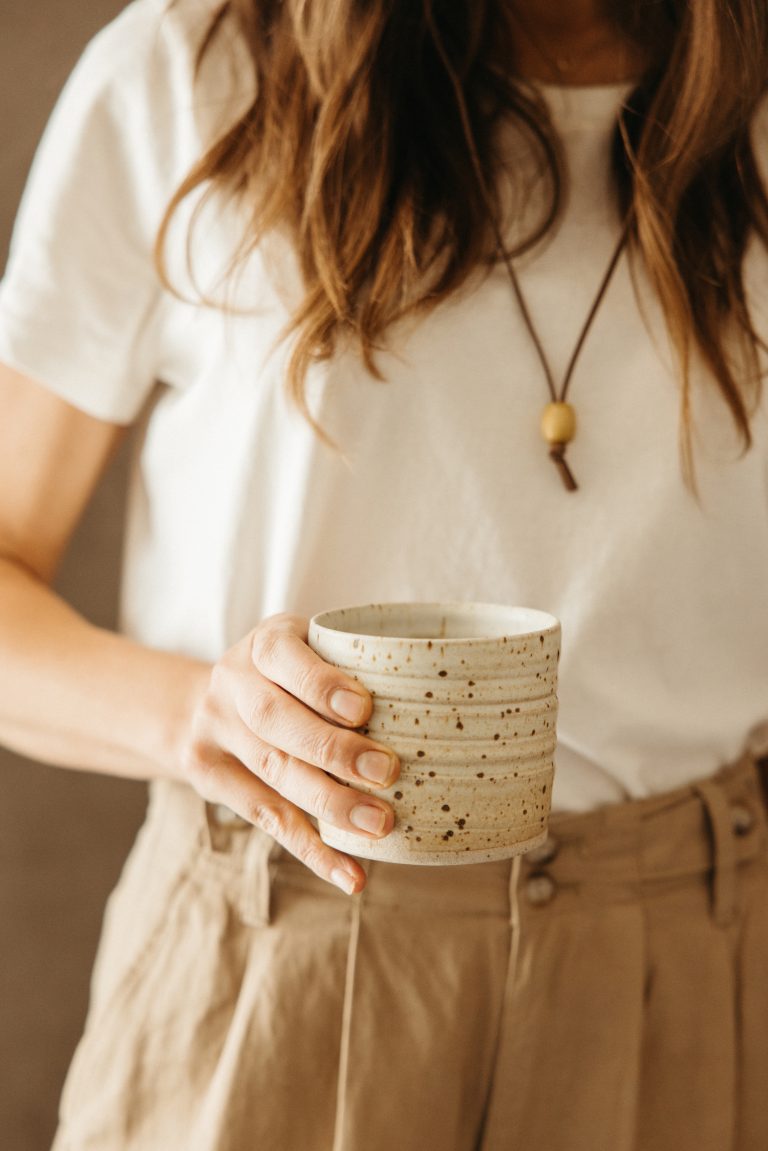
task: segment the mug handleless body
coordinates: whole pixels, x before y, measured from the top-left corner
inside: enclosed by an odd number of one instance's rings
[[[323,658],[363,683],[373,697],[373,711],[365,732],[391,747],[401,759],[401,776],[391,788],[374,792],[391,803],[396,815],[394,831],[381,840],[372,840],[320,822],[320,833],[325,843],[358,857],[402,863],[436,865],[473,863],[508,858],[539,846],[546,836],[553,780],[557,711],[557,671],[560,648],[560,624],[554,617],[537,609],[481,604],[384,604],[324,611],[310,620],[309,645]],[[360,791],[375,791],[360,784]]]

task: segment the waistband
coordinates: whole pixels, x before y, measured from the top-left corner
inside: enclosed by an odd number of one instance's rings
[[[685,882],[698,876],[710,880],[713,915],[724,926],[734,917],[738,868],[765,854],[768,841],[768,761],[747,752],[709,778],[647,799],[630,801],[586,813],[551,817],[547,841],[521,858],[488,863],[433,867],[362,861],[369,878],[362,896],[368,901],[402,904],[404,891],[412,907],[436,905],[448,913],[498,913],[508,906],[511,888],[522,886],[531,905],[546,906],[560,893],[587,890],[600,900],[635,898],[657,883]],[[155,827],[169,851],[204,853],[206,865],[234,888],[245,919],[255,922],[269,921],[270,888],[278,873],[285,882],[327,894],[333,890],[263,832],[221,807],[204,802],[189,786],[157,780],[152,786],[148,823]]]
[[[546,842],[523,858],[522,873],[527,879],[530,902],[548,903],[551,880],[559,889],[588,887],[606,898],[641,895],[658,882],[672,883],[699,876],[711,876],[713,915],[723,926],[732,920],[735,909],[737,868],[765,854],[768,839],[766,801],[768,790],[768,760],[757,760],[749,750],[736,761],[720,770],[715,775],[646,799],[627,802],[580,815],[553,817]]]

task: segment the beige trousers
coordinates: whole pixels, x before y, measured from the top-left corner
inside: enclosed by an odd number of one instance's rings
[[[755,764],[747,758],[698,786],[583,816],[555,818],[548,844],[523,860],[437,869],[370,863],[367,890],[352,900],[316,878],[260,832],[224,823],[187,788],[154,784],[148,818],[107,909],[87,1026],[66,1083],[55,1151],[764,1151],[768,1148],[768,867],[765,802]]]

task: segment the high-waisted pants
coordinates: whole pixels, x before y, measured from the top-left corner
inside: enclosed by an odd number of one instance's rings
[[[768,862],[764,783],[757,762],[747,756],[712,777],[685,789],[583,815],[554,817],[545,847],[514,861],[436,868],[370,863],[366,890],[351,899],[316,877],[261,832],[225,818],[181,784],[153,783],[148,817],[110,902],[94,976],[87,1027],[66,1082],[55,1151],[768,1151]]]

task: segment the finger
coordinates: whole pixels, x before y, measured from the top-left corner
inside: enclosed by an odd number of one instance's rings
[[[322,770],[294,758],[283,751],[260,740],[243,726],[235,740],[229,744],[231,753],[252,772],[281,796],[308,813],[343,830],[377,839],[390,833],[394,826],[394,811],[384,800],[340,784]]]
[[[387,787],[399,776],[399,761],[392,750],[364,736],[329,723],[280,687],[269,680],[240,677],[234,688],[234,700],[238,715],[247,728],[263,742],[284,752],[290,756],[346,780],[378,787]]]
[[[360,864],[348,856],[331,848],[324,843],[306,815],[256,777],[242,764],[230,757],[219,754],[215,762],[210,758],[204,768],[207,785],[206,790],[213,802],[220,802],[270,836],[321,878],[335,885],[348,894],[353,894],[365,887],[366,875]]]
[[[272,618],[254,633],[251,653],[254,664],[262,675],[305,703],[313,710],[337,722],[360,727],[370,718],[372,702],[369,692],[356,680],[325,661],[307,645],[307,621],[298,616],[283,615]]]

